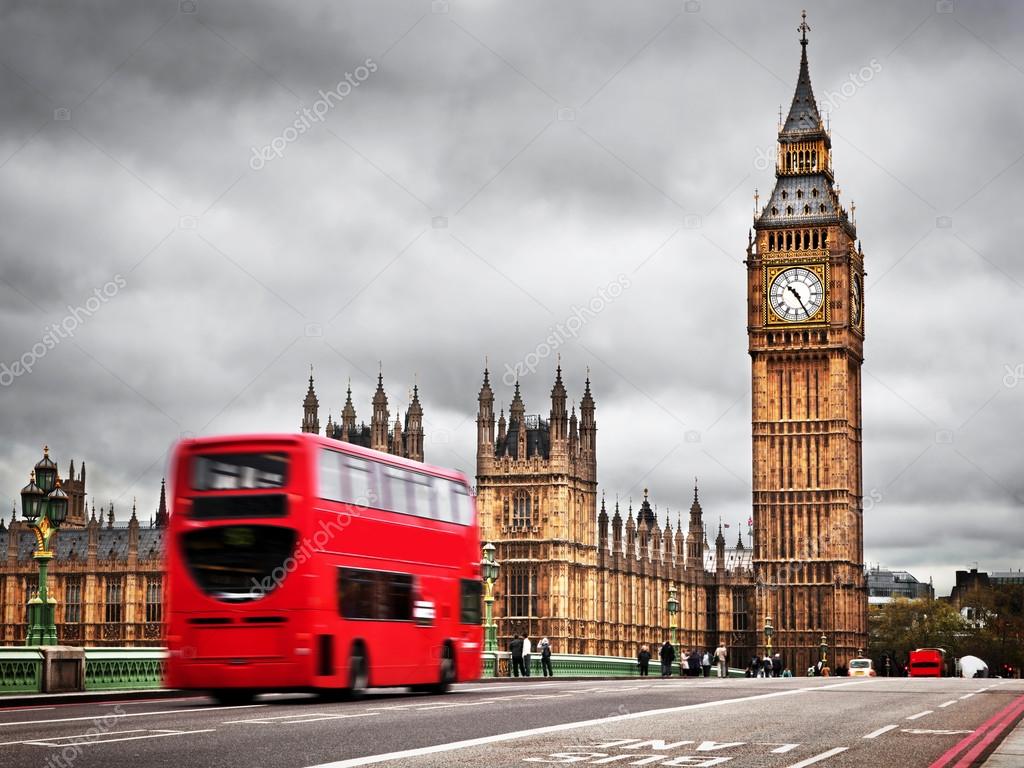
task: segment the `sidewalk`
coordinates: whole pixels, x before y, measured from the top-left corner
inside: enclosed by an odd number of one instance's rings
[[[981,768],[1020,768],[1024,763],[1024,720],[1021,720],[1016,726],[1005,738],[998,747],[983,764]]]

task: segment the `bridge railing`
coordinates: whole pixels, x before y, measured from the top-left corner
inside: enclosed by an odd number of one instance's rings
[[[124,690],[158,688],[162,686],[166,650],[161,648],[135,647],[92,647],[84,649],[85,661],[84,687],[85,691]],[[42,693],[43,677],[43,653],[36,647],[0,647],[0,694],[11,693]]]

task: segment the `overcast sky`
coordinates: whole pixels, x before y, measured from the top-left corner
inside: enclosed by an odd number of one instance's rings
[[[350,376],[359,418],[367,418],[379,360],[394,413],[416,378],[425,410],[428,461],[474,472],[476,399],[487,355],[499,405],[511,400],[510,373],[518,368],[528,412],[547,414],[557,346],[570,396],[578,403],[588,365],[597,407],[600,488],[637,500],[646,485],[661,513],[686,509],[698,475],[707,520],[730,522],[730,545],[750,513],[750,365],[746,347],[744,254],[755,192],[770,193],[779,105],[788,108],[798,72],[800,2],[394,2],[269,4],[174,0],[148,3],[3,3],[0,12],[0,364],[0,480],[11,505],[46,442],[60,465],[87,460],[91,498],[127,517],[134,495],[145,520],[153,513],[170,446],[180,435],[298,429],[310,363],[314,365],[322,422],[340,410]],[[867,265],[864,467],[867,560],[909,570],[947,595],[956,568],[1023,568],[1021,437],[1024,433],[1024,268],[1020,252],[1024,143],[1024,7],[1015,2],[813,3],[808,54],[815,95],[830,116],[837,181],[847,206],[853,200]]]

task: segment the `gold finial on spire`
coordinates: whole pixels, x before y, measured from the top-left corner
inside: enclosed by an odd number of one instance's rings
[[[44,445],[44,457],[48,457],[48,445]]]
[[[811,28],[806,22],[806,10],[803,10],[801,14],[802,21],[798,28],[801,33],[801,44],[806,45],[807,41],[806,34]]]

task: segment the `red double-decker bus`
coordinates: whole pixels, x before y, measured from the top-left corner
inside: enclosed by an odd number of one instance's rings
[[[939,648],[920,648],[910,652],[908,664],[908,677],[944,677],[948,675],[946,660],[946,650]]]
[[[404,686],[444,692],[452,682],[479,678],[482,634],[479,534],[474,499],[464,475],[311,434],[234,436],[181,441],[175,450],[171,472],[172,509],[168,547],[168,687],[208,691],[222,702],[241,703],[264,691],[317,690],[358,695],[368,687]]]

